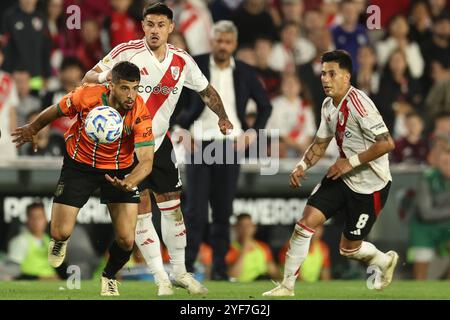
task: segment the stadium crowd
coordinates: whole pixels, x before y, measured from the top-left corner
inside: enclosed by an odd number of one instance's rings
[[[424,270],[435,249],[445,256],[450,253],[450,238],[448,231],[450,216],[446,194],[450,192],[448,151],[450,147],[450,0],[404,0],[398,1],[357,0],[165,0],[173,10],[176,29],[168,41],[195,56],[211,52],[212,25],[218,20],[232,20],[238,29],[238,47],[235,58],[253,66],[273,106],[272,113],[267,125],[267,129],[280,129],[280,158],[299,158],[315,136],[324,95],[320,79],[321,71],[320,56],[333,48],[349,51],[354,61],[353,84],[370,96],[377,106],[396,142],[396,150],[390,155],[393,163],[429,165],[423,189],[429,190],[428,207],[421,203],[422,214],[415,216],[412,234],[411,262],[415,262],[414,277],[424,279]],[[84,74],[118,44],[143,37],[141,10],[148,1],[140,0],[10,0],[0,2],[0,129],[2,133],[0,159],[13,159],[20,155],[62,156],[64,151],[64,133],[71,124],[70,118],[61,118],[37,136],[39,148],[37,154],[27,145],[17,151],[7,136],[17,127],[25,124],[47,106],[56,103],[68,92],[80,85]],[[254,227],[249,216],[241,216],[236,227],[236,240],[227,256],[231,276],[246,282],[265,275],[277,278],[279,271],[272,264],[274,259],[268,245],[254,239]],[[304,270],[304,279],[330,278],[327,246],[318,238],[308,265],[314,270]],[[372,16],[365,11],[369,5],[377,5],[381,11],[379,28],[371,30],[367,27]],[[431,231],[428,239],[421,239],[418,230],[433,228],[432,224],[443,230],[439,237]],[[172,121],[175,125],[183,106],[188,104],[189,94],[180,100]],[[257,109],[251,101],[247,107],[247,119],[251,122]],[[10,244],[15,247],[19,241],[33,243],[28,233]],[[80,8],[80,23],[77,27],[77,12],[70,9],[74,4]],[[261,269],[243,266],[252,261],[259,261]],[[441,215],[433,218],[422,210],[440,211]],[[240,254],[242,250],[251,257],[245,260]],[[439,200],[431,199],[441,192]],[[27,265],[21,268],[26,275]],[[54,274],[44,269],[49,276]]]

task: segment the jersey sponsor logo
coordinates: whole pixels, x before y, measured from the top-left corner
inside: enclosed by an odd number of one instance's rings
[[[351,138],[352,136],[351,132],[349,131],[345,131],[345,137],[347,138]]]
[[[153,87],[151,86],[147,86],[139,85],[138,88],[138,92],[141,93],[149,93],[167,95],[172,94],[170,93],[177,94],[178,92],[178,88],[176,87],[162,86],[160,82],[158,85]]]

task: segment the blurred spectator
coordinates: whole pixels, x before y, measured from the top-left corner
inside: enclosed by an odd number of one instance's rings
[[[170,6],[174,14],[174,20],[177,30],[183,35],[186,40],[187,46],[191,55],[199,55],[211,52],[211,36],[210,32],[213,23],[211,15],[204,1],[200,0],[171,0],[172,4]]]
[[[57,131],[51,130],[49,126],[47,126],[42,129],[36,134],[36,140],[38,148],[36,152],[34,152],[32,144],[27,144],[22,147],[24,155],[33,156],[63,156],[65,149],[65,141],[63,135]],[[36,119],[40,112],[33,112],[29,114],[27,119],[27,123],[30,123]]]
[[[211,13],[214,21],[215,22],[222,20],[232,20],[233,12],[240,6],[243,1],[244,0],[213,0],[209,1],[212,2],[210,6]]]
[[[424,87],[427,93],[433,82],[433,70],[432,66],[434,61],[439,62],[444,69],[449,70],[450,68],[450,18],[443,16],[435,21],[432,30],[432,37],[428,38],[426,42],[422,46],[422,53],[425,60],[425,70],[423,80]]]
[[[409,25],[410,33],[409,35],[411,40],[418,43],[421,48],[424,42],[431,37],[431,30],[432,22],[428,6],[425,0],[421,0],[423,1],[418,1],[412,4],[411,7],[409,17]]]
[[[339,17],[339,1],[337,0],[324,0],[320,2],[319,8],[325,18],[325,22],[327,27],[330,28],[340,24]]]
[[[63,49],[65,45],[66,37],[66,31],[67,29],[65,25],[64,14],[63,0],[46,0],[46,13],[47,31],[48,31],[51,43],[50,52],[50,63],[52,70],[52,76],[58,73],[63,57]]]
[[[305,93],[305,89],[298,78],[295,74],[284,74],[282,81],[281,90],[282,95],[272,100],[273,109],[267,125],[267,129],[279,129],[280,141],[280,149],[279,154],[280,158],[293,157],[298,158],[303,154],[312,141],[317,129],[315,125],[314,114]]]
[[[33,79],[33,89],[40,90],[43,86],[42,78],[47,79],[50,75],[50,40],[47,35],[46,30],[46,24],[43,14],[36,9],[37,0],[19,0],[17,5],[4,12],[2,29],[0,32],[3,35],[5,48],[5,62],[4,69],[12,73],[17,70],[27,70]]]
[[[428,3],[430,8],[430,12],[433,20],[443,15],[448,14],[449,10],[447,0],[428,0]]]
[[[235,55],[236,59],[238,59],[247,64],[252,66],[256,66],[256,58],[255,53],[252,46],[241,46],[237,51]]]
[[[88,70],[95,66],[97,62],[103,59],[104,54],[100,40],[100,29],[98,23],[93,19],[87,19],[82,22],[81,31],[81,41],[79,45],[76,50],[76,55],[78,59],[83,63],[84,69]]]
[[[330,251],[328,245],[321,239],[323,234],[324,226],[319,226],[315,231],[315,233],[312,238],[308,254],[299,271],[299,279],[309,282],[315,282],[319,280],[331,280],[331,274]],[[279,261],[280,265],[285,265],[285,259],[289,244],[289,240],[279,252]]]
[[[377,66],[377,60],[376,53],[373,47],[368,45],[364,45],[359,48],[357,58],[359,66],[359,70],[357,71],[355,79],[357,87],[361,90],[365,92],[368,96],[373,98],[378,92],[380,77]]]
[[[393,52],[398,49],[404,51],[409,69],[413,78],[417,78],[421,77],[424,71],[424,61],[419,47],[417,43],[413,42],[408,39],[409,27],[406,17],[402,15],[395,15],[389,24],[387,37],[384,41],[378,42],[376,49],[379,63],[381,67],[385,66]]]
[[[255,239],[257,228],[253,222],[249,214],[244,213],[238,216],[234,227],[236,239],[232,243],[230,249],[227,254],[226,259],[228,267],[228,273],[230,278],[234,278],[240,282],[250,282],[262,278],[280,279],[280,273],[278,268],[274,261],[270,248],[266,243]]]
[[[143,31],[140,22],[129,12],[133,2],[132,0],[112,0],[110,1],[112,9],[111,15],[107,16],[106,17],[103,23],[103,27],[106,32],[104,33],[106,36],[104,49],[105,53],[120,44],[143,37]]]
[[[391,55],[383,71],[377,98],[377,105],[382,116],[390,132],[394,135],[398,136],[401,132],[397,132],[393,129],[395,125],[397,130],[402,127],[396,126],[396,120],[400,120],[399,116],[403,115],[410,111],[414,110],[418,111],[422,99],[421,92],[420,83],[411,77],[409,70],[405,53],[400,49],[396,49]]]
[[[369,40],[366,31],[366,27],[358,23],[359,13],[357,5],[353,0],[343,0],[340,7],[343,20],[341,24],[333,28],[332,31],[334,42],[336,49],[341,49],[347,51],[352,58],[353,64],[353,72],[357,72],[359,68],[359,62],[358,64],[357,54],[359,47],[368,44]]]
[[[10,137],[10,133],[15,130],[17,125],[16,110],[19,104],[19,99],[15,84],[11,75],[1,70],[1,68],[4,58],[3,52],[0,47],[0,135],[4,135],[0,140],[0,158],[14,158],[17,154],[17,150]]]
[[[450,112],[450,69],[444,69],[442,65],[437,61],[433,61],[432,66],[432,76],[434,80],[434,83],[429,92],[425,100],[425,106],[427,114],[430,119],[434,119],[439,113],[446,112]]]
[[[304,9],[303,0],[281,0],[281,6],[280,8],[281,14],[279,22],[276,26],[281,26],[283,23],[288,22],[293,22],[300,26],[302,23],[302,19],[304,11]]]
[[[315,30],[310,33],[309,37],[316,49],[316,57],[307,63],[302,65],[298,68],[298,73],[302,81],[312,96],[312,103],[317,126],[319,125],[321,114],[321,109],[323,101],[325,98],[325,94],[322,87],[321,78],[322,65],[321,62],[321,56],[326,52],[334,49],[334,47],[331,34],[328,28],[324,28]]]
[[[441,149],[446,145],[442,143],[447,141],[438,137],[447,137],[450,133],[450,113],[446,112],[443,112],[436,115],[433,122],[433,131],[431,136],[433,137],[433,147],[428,155],[428,162],[431,166],[435,167],[437,164],[438,153],[440,149]]]
[[[31,94],[30,81],[30,75],[28,71],[17,70],[12,75],[16,85],[17,91],[19,98],[19,102],[16,109],[17,119],[17,126],[22,126],[26,123],[26,119],[28,115],[32,112],[41,110],[41,104],[40,100]]]
[[[6,272],[10,278],[33,279],[56,279],[56,272],[49,264],[47,260],[47,250],[50,239],[46,232],[48,222],[47,222],[45,210],[42,203],[35,202],[27,206],[26,211],[27,218],[26,225],[26,229],[10,241],[8,248],[8,252],[6,266],[6,270],[2,270],[0,273],[4,278]]]
[[[183,35],[179,32],[178,31],[174,31],[169,35],[168,39],[168,43],[173,45],[178,48],[187,51],[185,52],[189,52],[187,45],[186,40]]]
[[[80,61],[77,58],[68,56],[63,59],[59,76],[58,88],[52,91],[47,92],[42,101],[42,106],[47,107],[57,103],[61,101],[62,97],[80,85],[84,74],[84,68]],[[51,128],[59,132],[63,135],[73,122],[76,119],[71,119],[68,117],[61,117],[51,123]]]
[[[397,163],[420,164],[426,164],[428,151],[428,141],[423,136],[424,124],[422,118],[416,113],[410,111],[405,118],[406,136],[396,140],[395,145],[396,147],[392,153],[392,160]]]
[[[325,18],[323,14],[320,10],[314,9],[310,10],[309,10],[304,13],[303,23],[302,27],[304,28],[303,32],[305,36],[309,37],[310,33],[314,31],[315,30],[320,30],[326,27],[326,23]]]
[[[300,30],[298,25],[293,22],[286,22],[281,28],[280,34],[281,42],[274,45],[269,60],[269,64],[272,69],[281,72],[286,72],[290,73],[295,72],[297,64],[298,66],[309,61],[315,56],[315,49],[313,44],[308,40],[300,37]]]
[[[450,144],[449,135],[436,138],[446,140],[443,145],[441,143],[437,152],[436,167],[425,172],[424,177],[418,188],[416,194],[417,214],[412,218],[410,226],[410,252],[414,265],[413,271],[414,279],[421,280],[428,278],[428,268],[431,261],[437,256],[444,256],[448,257],[450,253]],[[447,279],[450,279],[450,265],[448,266]],[[438,146],[436,143],[434,147]]]
[[[281,81],[281,77],[280,73],[272,69],[269,65],[269,59],[271,54],[272,48],[272,40],[268,38],[260,37],[255,40],[254,48],[256,63],[256,69],[258,77],[262,82],[265,90],[269,98],[272,98],[279,94],[280,85]]]
[[[264,36],[272,39],[276,38],[275,26],[271,16],[267,11],[267,0],[244,0],[241,6],[237,10],[234,16],[233,20],[238,29],[238,45],[250,44],[251,45],[258,36]]]

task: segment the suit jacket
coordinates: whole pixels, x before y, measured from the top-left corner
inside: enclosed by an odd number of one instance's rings
[[[236,59],[233,74],[237,113],[241,126],[244,131],[249,128],[246,122],[246,108],[248,100],[251,98],[256,102],[257,108],[257,117],[255,123],[252,128],[256,130],[265,128],[268,119],[271,113],[272,107],[266,93],[257,77],[254,69],[250,66]],[[198,119],[206,106],[198,94],[194,94],[191,98],[190,104],[180,115],[177,120],[178,124],[185,129],[189,129],[193,122]],[[210,54],[207,54],[194,57],[194,59],[207,79],[210,80],[210,71],[209,67],[210,59]]]

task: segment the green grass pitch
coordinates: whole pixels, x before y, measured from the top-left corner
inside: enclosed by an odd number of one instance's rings
[[[255,282],[246,284],[225,282],[206,282],[205,284],[209,289],[209,294],[205,296],[190,296],[185,289],[176,288],[174,296],[166,297],[157,297],[156,292],[156,287],[153,282],[141,281],[123,281],[119,287],[120,297],[103,297],[99,296],[100,288],[100,281],[81,281],[81,289],[68,289],[64,281],[35,282],[29,281],[0,282],[0,300],[8,299],[15,300],[29,299],[34,300],[59,300],[126,299],[149,300],[182,300],[186,299],[209,300],[244,300],[291,299],[312,300],[321,299],[337,299],[341,300],[352,299],[377,300],[384,299],[443,299],[450,300],[450,281],[395,281],[384,291],[369,290],[364,279],[355,281],[335,281],[312,283],[297,283],[296,290],[296,296],[292,298],[272,298],[262,297],[261,293],[275,287],[270,281]]]

